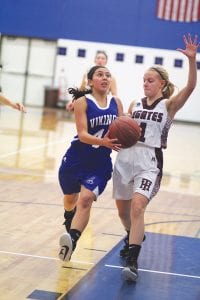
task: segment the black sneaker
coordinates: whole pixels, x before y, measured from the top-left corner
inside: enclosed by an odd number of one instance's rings
[[[63,224],[64,225],[65,225],[66,230],[68,233],[71,227],[71,224],[76,211],[76,207],[71,211],[70,212],[66,211],[64,212],[64,216],[65,220]]]
[[[131,261],[128,257],[127,261],[127,265],[122,271],[122,275],[124,279],[125,280],[131,282],[135,282],[137,280],[138,276],[138,266],[137,261]]]
[[[120,250],[119,254],[121,258],[127,258],[129,254],[129,244],[128,237],[127,235],[124,239],[124,245],[122,249]],[[146,237],[144,234],[143,242],[145,241]]]

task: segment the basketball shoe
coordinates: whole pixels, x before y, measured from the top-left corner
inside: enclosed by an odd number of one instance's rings
[[[127,260],[127,265],[124,269],[123,267],[122,273],[122,277],[123,275],[124,280],[129,281],[133,281],[133,282],[137,280],[138,276],[138,264],[136,260],[130,260],[132,259],[128,257]]]
[[[65,261],[69,261],[71,257],[73,249],[73,245],[71,237],[69,233],[64,233],[60,238],[60,239],[59,243],[61,248],[60,247],[59,256],[60,260]]]
[[[137,280],[138,276],[138,265],[137,261],[141,248],[141,246],[140,245],[132,244],[129,247],[129,255],[126,260],[126,267],[122,270],[122,274],[123,278],[127,281],[133,281],[133,282]]]

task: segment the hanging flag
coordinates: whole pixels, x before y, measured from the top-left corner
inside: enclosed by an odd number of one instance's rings
[[[200,0],[157,0],[157,17],[161,19],[172,21],[181,22],[195,22],[200,21]]]

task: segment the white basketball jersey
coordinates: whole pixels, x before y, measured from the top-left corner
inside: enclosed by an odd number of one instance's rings
[[[155,101],[152,105],[147,105],[147,99],[143,97],[143,99],[136,101],[133,107],[132,112],[132,118],[139,124],[142,129],[141,136],[139,142],[148,146],[158,148],[167,148],[167,140],[168,132],[173,121],[169,118],[166,106],[166,99],[160,98]]]

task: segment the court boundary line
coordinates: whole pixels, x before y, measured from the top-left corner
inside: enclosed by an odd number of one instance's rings
[[[51,260],[60,261],[61,263],[65,263],[63,262],[58,258],[45,256],[35,255],[25,253],[21,253],[6,251],[0,250],[0,254],[8,254],[12,255],[28,257],[35,258]],[[96,263],[80,261],[76,260],[70,260],[71,263],[78,263],[82,264],[95,265]]]
[[[0,203],[9,203],[14,204],[12,203],[18,204],[37,205],[58,206],[63,206],[63,204],[48,203],[24,201],[18,201],[4,200],[0,200]],[[157,214],[175,216],[189,217],[200,218],[200,215],[196,215],[179,213],[171,213],[160,211],[158,211],[146,210],[146,213],[153,214]],[[100,207],[94,205],[92,208],[93,209],[112,210],[117,210],[117,208],[113,207]],[[153,225],[155,224],[153,223],[145,223],[146,226]],[[198,220],[186,220],[189,221],[196,221],[200,222],[200,219],[196,219]],[[109,235],[111,233],[107,233],[103,232],[102,234],[107,234]],[[178,221],[177,219],[177,222],[183,222],[185,220],[183,220]],[[173,221],[174,220],[170,221],[168,222],[176,222],[175,220]],[[200,228],[199,231],[198,235],[200,235]],[[162,222],[166,222],[168,221],[162,221]],[[47,184],[49,184],[48,182]]]
[[[198,279],[200,279],[200,276],[190,275],[178,273],[165,272],[161,271],[154,270],[144,269],[138,269],[139,271],[153,273],[167,275],[169,275],[183,277]],[[124,268],[123,266],[119,266],[113,265],[105,264],[105,267],[114,268],[122,269]]]
[[[51,142],[40,145],[33,147],[27,148],[23,148],[17,151],[15,151],[8,153],[0,155],[0,160],[6,157],[12,156],[16,154],[27,152],[29,152],[40,149],[50,146],[55,144],[62,143],[66,142],[66,138],[62,138],[64,139],[53,141],[55,142]]]
[[[153,273],[167,275],[183,277],[189,278],[200,279],[200,276],[191,275],[178,273],[166,272],[154,270],[144,269],[138,269],[139,271]],[[5,251],[0,250],[0,253],[5,254],[9,254],[18,256],[22,256],[34,258],[45,259],[59,261],[61,262],[59,258],[45,256],[33,255],[30,254],[13,252]],[[83,264],[94,265],[98,263],[84,262],[85,261],[70,260],[71,263],[78,263]],[[125,267],[114,265],[106,264],[103,266],[110,268],[122,269]]]
[[[33,172],[33,173],[27,171],[23,171],[7,170],[4,168],[0,168],[0,171],[7,175],[7,174],[9,175],[24,176],[38,177],[53,178],[57,178],[57,174],[53,175],[46,174],[36,173]]]

